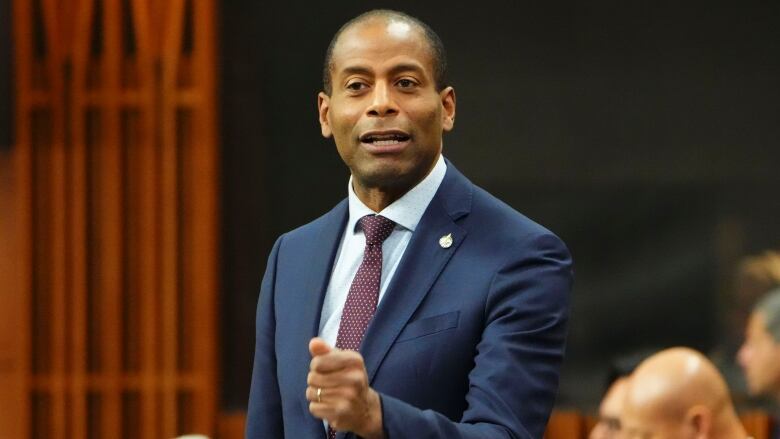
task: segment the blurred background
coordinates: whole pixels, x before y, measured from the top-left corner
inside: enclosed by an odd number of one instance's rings
[[[741,338],[753,280],[745,270],[745,257],[780,247],[780,122],[780,5],[605,2],[565,5],[490,0],[460,5],[442,1],[284,3],[243,0],[0,0],[0,390],[0,437],[149,437],[169,437],[193,431],[219,437],[240,437],[251,372],[255,305],[268,251],[278,235],[320,216],[345,196],[348,174],[331,141],[321,138],[315,110],[325,49],[334,32],[349,18],[374,7],[391,7],[417,16],[439,33],[448,51],[450,79],[458,95],[458,125],[445,139],[444,154],[470,179],[562,237],[575,257],[575,281],[568,349],[558,401],[559,409],[593,413],[613,366],[666,346],[687,345],[712,355],[729,379],[740,407],[749,406],[733,356]]]

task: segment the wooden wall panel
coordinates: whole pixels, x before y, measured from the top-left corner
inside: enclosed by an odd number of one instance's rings
[[[2,295],[19,318],[13,324],[23,332],[12,349],[0,344],[0,355],[12,353],[17,391],[14,437],[78,438],[111,437],[165,438],[192,432],[214,435],[217,425],[217,293],[218,283],[217,164],[215,100],[214,0],[17,0],[13,4],[16,138],[11,165],[15,176],[15,233],[18,238],[13,270],[0,264],[0,274],[15,272],[14,295]],[[12,419],[0,412],[0,426]]]
[[[0,149],[0,390],[0,438],[11,438],[24,437],[23,425],[18,421],[25,418],[25,412],[27,389],[25,385],[25,369],[26,337],[19,337],[25,320],[19,310],[25,309],[23,296],[19,293],[17,281],[17,249],[15,213],[17,212],[14,185],[13,159],[9,151]]]
[[[220,415],[218,423],[218,439],[245,439],[246,412],[240,411],[236,411],[234,412],[225,412]]]
[[[550,417],[547,428],[545,432],[544,439],[568,439],[585,438],[590,433],[586,430],[585,419],[579,412],[573,411],[553,411]]]
[[[754,439],[769,439],[773,436],[771,434],[772,424],[772,418],[766,413],[759,411],[749,411],[740,414],[740,419],[750,437]]]

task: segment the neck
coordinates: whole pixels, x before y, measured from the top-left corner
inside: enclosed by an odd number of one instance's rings
[[[373,211],[377,213],[381,211],[388,206],[403,196],[409,189],[399,190],[376,188],[364,188],[353,179],[353,188],[358,199]]]
[[[376,213],[378,213],[400,198],[413,188],[423,181],[432,171],[437,163],[438,157],[430,164],[427,169],[422,169],[423,172],[418,172],[408,173],[407,175],[394,178],[391,183],[387,180],[381,185],[374,181],[362,181],[352,173],[352,187],[358,199],[364,204]]]

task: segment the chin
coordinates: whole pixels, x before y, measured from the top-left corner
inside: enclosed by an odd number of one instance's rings
[[[375,172],[364,174],[359,178],[363,186],[371,188],[395,188],[405,186],[408,179],[408,177],[403,173],[396,170],[388,169],[382,169]]]
[[[393,187],[402,185],[404,181],[410,179],[410,169],[402,163],[389,160],[379,160],[356,168],[352,173],[360,182],[363,185],[367,187]]]

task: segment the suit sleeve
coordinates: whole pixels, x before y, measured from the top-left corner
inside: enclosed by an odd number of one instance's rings
[[[572,284],[571,256],[562,241],[549,232],[532,237],[509,251],[515,254],[493,277],[485,308],[485,325],[481,339],[477,346],[474,367],[469,375],[469,390],[466,396],[468,407],[459,422],[454,422],[441,414],[430,410],[421,410],[389,395],[381,395],[384,429],[388,439],[398,439],[406,437],[448,439],[542,438],[557,393],[559,373],[565,346],[569,296]]]
[[[246,438],[251,439],[255,438],[284,437],[282,414],[281,398],[277,379],[275,345],[275,331],[276,323],[274,307],[274,289],[276,273],[276,266],[279,249],[283,236],[276,241],[269,258],[261,287],[256,316],[256,339],[252,380],[247,414],[246,429]]]

